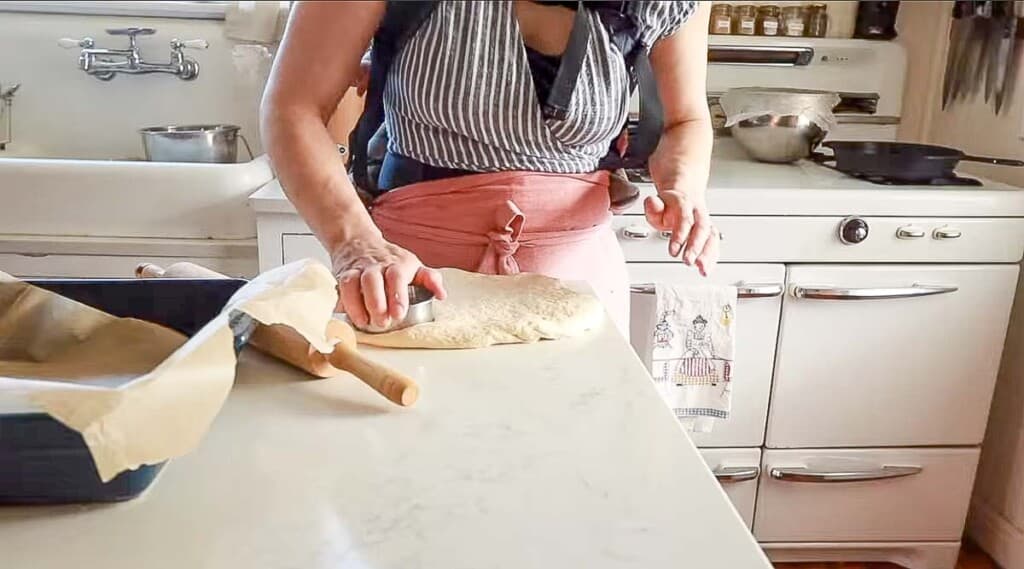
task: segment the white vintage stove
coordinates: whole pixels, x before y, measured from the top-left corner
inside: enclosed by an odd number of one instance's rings
[[[708,197],[714,220],[723,232],[723,262],[710,280],[739,286],[733,416],[712,433],[693,436],[760,543],[778,561],[827,560],[893,561],[914,569],[952,569],[959,547],[1024,247],[1024,191],[988,182],[981,186],[887,186],[854,179],[817,164],[771,165],[750,162],[730,140],[718,143]],[[653,282],[697,283],[702,277],[667,255],[667,240],[648,226],[639,207],[614,220],[634,285],[631,337],[640,354],[649,354],[654,299],[643,286]]]

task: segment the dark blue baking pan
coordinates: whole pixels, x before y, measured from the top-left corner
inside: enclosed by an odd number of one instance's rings
[[[81,436],[46,414],[26,408],[20,410],[0,400],[0,504],[40,504],[123,501],[136,497],[152,483],[163,464],[146,466],[122,473],[107,483],[101,482],[89,452]],[[132,317],[167,326],[190,337],[218,314],[231,296],[246,281],[233,279],[47,279],[26,281],[119,317]]]

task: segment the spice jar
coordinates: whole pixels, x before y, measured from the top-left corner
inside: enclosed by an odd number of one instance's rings
[[[741,5],[735,7],[733,11],[733,33],[739,35],[754,35],[756,30],[757,8],[753,5]]]
[[[780,9],[776,5],[762,5],[758,10],[755,33],[758,35],[765,36],[775,36],[779,34]]]
[[[805,31],[805,10],[803,6],[787,6],[782,11],[782,22],[783,32],[784,36],[797,37],[803,36]]]
[[[732,6],[728,4],[713,4],[711,11],[709,29],[709,34],[727,35],[732,32]]]
[[[812,37],[826,37],[828,26],[827,4],[811,4],[807,10],[807,20],[806,35]]]

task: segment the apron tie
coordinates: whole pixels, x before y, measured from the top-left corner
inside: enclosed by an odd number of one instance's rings
[[[511,200],[506,200],[503,207],[499,207],[495,212],[495,229],[487,232],[488,244],[476,271],[480,272],[504,275],[513,275],[520,273],[520,267],[514,256],[519,249],[520,245],[519,239],[522,232],[525,220],[525,216],[519,207]]]

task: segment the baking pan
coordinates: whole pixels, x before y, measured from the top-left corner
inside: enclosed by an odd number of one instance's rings
[[[101,482],[89,452],[80,434],[68,428],[48,415],[22,402],[0,398],[0,504],[40,504],[123,501],[137,496],[151,485],[163,464],[145,466],[121,474],[105,484]],[[179,279],[47,279],[28,282],[119,317],[132,317],[160,324],[191,336],[217,315],[229,299],[246,281],[241,280]]]

